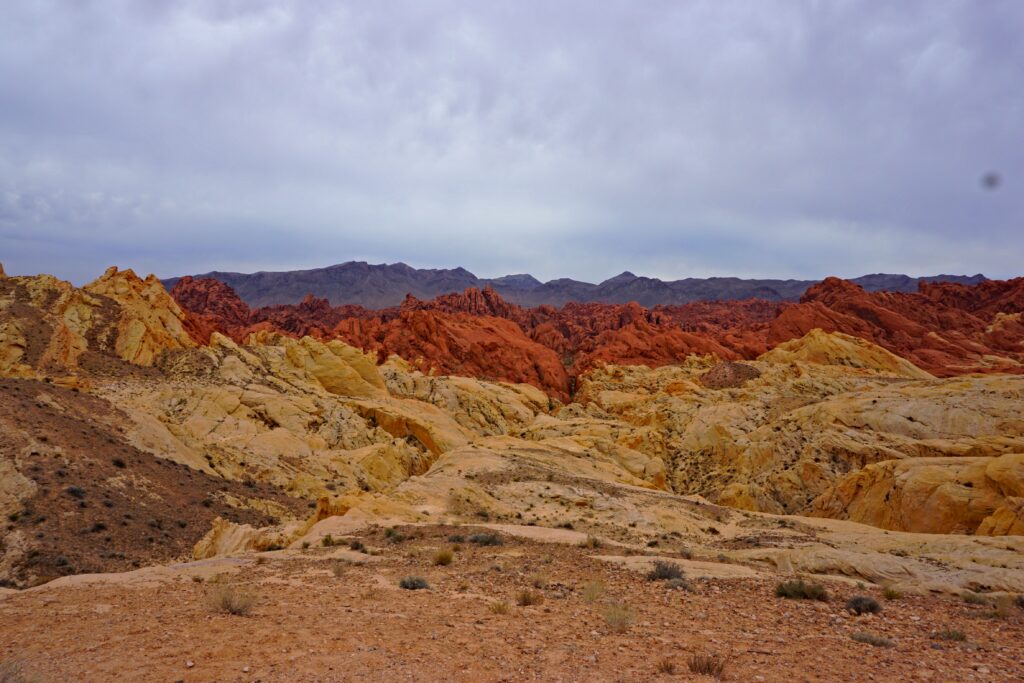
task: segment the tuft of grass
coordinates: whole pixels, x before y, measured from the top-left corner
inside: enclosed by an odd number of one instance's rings
[[[232,586],[222,585],[211,590],[207,597],[208,604],[213,611],[238,616],[245,616],[250,613],[257,600],[253,594],[241,591]]]
[[[424,578],[415,576],[408,576],[401,579],[399,583],[400,588],[408,590],[414,590],[429,589],[429,584]]]
[[[603,543],[600,539],[592,535],[588,535],[588,537],[584,540],[579,543],[579,547],[583,548],[592,549],[598,549],[602,547]]]
[[[482,546],[498,546],[503,545],[503,540],[498,534],[492,533],[478,533],[469,536],[467,540],[471,543]]]
[[[854,641],[871,645],[875,647],[884,647],[889,648],[894,646],[896,644],[893,640],[880,636],[864,632],[856,632],[851,635],[851,637]]]
[[[688,592],[694,592],[694,586],[685,578],[679,578],[675,579],[671,579],[665,583],[665,588],[672,590],[682,590]]]
[[[892,587],[886,587],[883,592],[883,597],[887,600],[894,600],[902,598],[902,593],[898,590]]]
[[[447,566],[451,564],[453,560],[453,552],[449,549],[443,549],[436,552],[433,557],[433,564],[437,566]]]
[[[653,567],[648,573],[646,578],[650,581],[657,581],[661,580],[666,581],[670,580],[683,579],[684,575],[682,569],[676,564],[671,562],[659,560],[655,562]]]
[[[693,654],[688,662],[688,667],[691,673],[699,675],[704,675],[719,679],[723,677],[726,666],[726,661],[724,657],[713,653]]]
[[[497,601],[489,604],[488,608],[492,613],[501,615],[505,615],[510,612],[510,608],[508,603],[504,601]]]
[[[598,601],[603,596],[605,588],[603,584],[599,581],[590,581],[583,585],[581,593],[583,600],[588,603],[593,603]]]
[[[847,601],[845,608],[852,613],[856,615],[871,614],[875,614],[881,612],[881,606],[878,601],[870,597],[864,596],[854,596]]]
[[[354,551],[366,553],[366,548],[364,544],[361,540],[357,539],[351,539],[349,542],[349,548]]]
[[[958,642],[965,642],[967,638],[964,632],[957,630],[943,630],[933,635],[934,639]]]
[[[829,597],[827,592],[824,587],[819,584],[809,584],[802,580],[791,581],[783,582],[777,585],[775,592],[776,597],[791,599],[800,599],[824,601],[828,601]]]
[[[963,599],[965,603],[973,605],[985,605],[989,602],[987,598],[977,593],[972,592],[968,592],[963,595]]]
[[[529,577],[529,581],[534,588],[542,590],[546,588],[550,584],[549,580],[547,576],[543,574],[535,574]]]
[[[321,543],[323,547],[331,547],[335,545],[335,540],[331,534],[328,534],[321,538]]]
[[[543,595],[538,592],[527,590],[523,590],[516,594],[516,604],[521,607],[539,605],[543,603]]]
[[[605,606],[602,611],[602,615],[605,621],[614,633],[625,633],[631,625],[635,619],[635,614],[634,610],[625,604],[616,603]]]
[[[674,675],[676,671],[676,666],[670,659],[664,658],[659,660],[655,668],[656,673],[667,675]]]

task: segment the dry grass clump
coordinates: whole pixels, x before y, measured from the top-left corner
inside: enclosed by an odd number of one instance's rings
[[[401,579],[399,583],[400,588],[408,590],[414,590],[429,589],[429,584],[424,578],[416,576],[408,576]]]
[[[588,535],[588,537],[584,540],[579,543],[579,547],[589,549],[598,549],[602,547],[603,543],[600,539],[592,535]]]
[[[887,600],[894,600],[902,598],[902,593],[898,590],[892,587],[886,587],[883,592],[883,597]]]
[[[809,584],[802,580],[791,581],[783,582],[777,585],[775,592],[776,597],[791,599],[800,599],[824,601],[828,601],[829,597],[825,588],[819,584]]]
[[[871,614],[875,614],[881,612],[881,607],[877,600],[866,596],[854,596],[847,601],[845,608],[852,613],[856,615]]]
[[[723,677],[726,665],[726,661],[724,657],[713,653],[706,653],[704,654],[696,654],[691,657],[688,662],[688,667],[691,673],[709,676],[719,679]]]
[[[546,588],[550,582],[547,576],[543,574],[535,574],[529,577],[529,581],[534,588],[542,590]]]
[[[433,557],[433,564],[437,566],[447,566],[451,564],[453,560],[453,552],[449,549],[443,549],[436,552]]]
[[[614,633],[625,633],[628,629],[635,619],[635,613],[632,608],[624,604],[616,603],[605,606],[602,612],[602,616]]]
[[[957,630],[944,630],[937,633],[932,636],[936,639],[957,642],[963,642],[967,640],[966,634],[964,632]]]
[[[489,604],[488,608],[492,613],[501,615],[505,615],[510,612],[510,608],[508,603],[504,601],[497,601]]]
[[[854,641],[871,645],[875,647],[885,647],[887,648],[895,646],[895,642],[890,639],[872,634],[863,632],[856,632],[851,635],[851,637]]]
[[[977,593],[972,592],[968,592],[964,594],[963,599],[965,603],[973,605],[983,605],[988,604],[988,600],[983,596]]]
[[[653,568],[648,573],[646,578],[650,581],[666,581],[679,579],[683,579],[684,575],[682,569],[676,564],[671,562],[659,560],[655,562]]]
[[[585,602],[590,603],[596,602],[603,596],[605,588],[603,584],[599,581],[591,581],[584,584],[581,592],[581,596]]]
[[[537,592],[528,590],[523,590],[516,594],[516,604],[519,606],[531,606],[543,604],[543,595]]]
[[[256,602],[256,598],[253,594],[242,591],[233,586],[223,585],[215,588],[207,594],[207,603],[213,611],[239,616],[244,616],[250,613]]]
[[[676,671],[676,666],[670,659],[664,658],[659,660],[655,668],[657,674],[674,675]]]

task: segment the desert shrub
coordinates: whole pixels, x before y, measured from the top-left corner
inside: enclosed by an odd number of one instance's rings
[[[675,665],[670,659],[664,658],[659,660],[655,667],[656,673],[668,675],[674,675],[676,671]]]
[[[85,497],[85,491],[83,488],[76,486],[70,486],[65,489],[65,493],[71,497],[81,500]]]
[[[617,603],[608,605],[602,610],[602,616],[614,633],[625,633],[628,629],[635,619],[635,612],[627,605]]]
[[[657,581],[662,580],[666,581],[676,579],[682,579],[684,575],[682,569],[675,563],[660,560],[655,562],[653,567],[648,573],[646,578],[650,581]]]
[[[361,540],[357,539],[353,539],[349,541],[349,548],[352,550],[365,553],[366,552],[366,548],[364,544]]]
[[[963,631],[955,630],[944,630],[935,634],[933,638],[940,640],[945,640],[949,641],[962,642],[966,641],[966,636]]]
[[[408,576],[401,579],[399,583],[400,588],[408,590],[414,590],[429,589],[429,584],[424,578],[415,576]]]
[[[596,602],[604,595],[604,585],[598,581],[591,581],[586,583],[583,587],[581,594],[584,601],[590,603]]]
[[[543,600],[543,595],[538,592],[527,590],[522,590],[516,594],[516,604],[519,606],[532,606],[542,604]]]
[[[327,534],[322,538],[321,542],[323,547],[331,547],[335,545],[335,540],[331,534]]]
[[[975,605],[983,605],[988,604],[988,600],[983,596],[979,594],[973,592],[969,592],[964,594],[963,599],[965,603]]]
[[[508,603],[503,601],[497,601],[499,602],[490,603],[488,607],[491,612],[495,614],[502,614],[500,615],[508,614],[510,610]]]
[[[872,634],[863,632],[856,632],[851,635],[851,637],[854,641],[871,645],[875,647],[892,647],[896,644],[890,639]]]
[[[726,660],[722,657],[716,654],[710,653],[692,655],[688,662],[688,667],[691,673],[713,677],[720,680],[724,674],[726,664]]]
[[[579,547],[583,548],[592,549],[598,549],[602,547],[603,543],[600,539],[592,535],[588,535],[588,537],[584,540],[579,543]]]
[[[827,592],[824,587],[819,584],[809,584],[802,580],[791,581],[783,582],[777,585],[775,592],[776,597],[791,599],[802,599],[824,601],[828,601],[829,597]]]
[[[865,596],[854,596],[848,600],[845,606],[847,610],[857,615],[869,614],[875,614],[881,612],[881,606],[875,599]]]
[[[448,541],[452,543],[456,543],[456,544],[465,542],[465,537],[460,534],[453,534],[448,537]]]
[[[468,537],[468,542],[483,546],[499,546],[503,544],[502,538],[498,535],[494,533],[477,533]]]
[[[666,588],[673,590],[683,590],[689,592],[693,592],[695,587],[685,578],[676,578],[668,580],[665,584]]]
[[[528,578],[532,586],[537,589],[544,589],[548,587],[549,581],[548,576],[541,574],[535,574]]]
[[[113,466],[121,469],[126,468],[126,462],[121,458],[114,458],[112,461]]]
[[[232,586],[219,586],[210,592],[207,598],[210,608],[214,611],[239,616],[244,616],[250,613],[256,601],[255,596],[250,593],[243,592]]]
[[[883,597],[887,600],[894,600],[898,599],[902,597],[902,593],[898,590],[892,587],[886,587],[883,592]]]
[[[447,566],[451,564],[453,560],[453,552],[449,549],[443,549],[436,552],[433,557],[433,564],[439,566]]]

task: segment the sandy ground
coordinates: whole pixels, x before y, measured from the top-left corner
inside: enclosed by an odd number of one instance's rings
[[[828,603],[775,598],[774,587],[783,577],[760,572],[747,578],[702,578],[699,564],[686,565],[692,592],[645,578],[645,560],[610,561],[614,548],[594,549],[505,536],[501,546],[482,546],[449,538],[481,531],[466,527],[411,527],[398,529],[399,543],[378,528],[358,535],[372,555],[337,547],[287,551],[141,570],[126,574],[67,577],[32,590],[0,593],[0,660],[19,662],[32,681],[595,681],[714,680],[690,673],[688,663],[694,654],[715,654],[725,659],[724,681],[1007,681],[1024,679],[1024,610],[969,604],[951,596],[909,595],[885,601],[879,588],[843,582],[825,583],[833,598]],[[256,596],[249,615],[218,613],[209,597],[225,589]],[[848,598],[857,594],[873,595],[883,606],[879,615],[853,616],[843,608]],[[626,605],[628,623],[621,634],[608,624],[606,612],[614,604]],[[875,647],[850,638],[859,631],[891,639],[893,647]],[[400,590],[399,579],[411,575],[426,578],[429,590]],[[450,566],[434,566],[434,553],[457,545]],[[518,606],[517,595],[526,589],[543,598],[539,605]],[[965,641],[937,639],[940,631],[961,631]],[[674,668],[673,674],[658,671],[662,661]]]

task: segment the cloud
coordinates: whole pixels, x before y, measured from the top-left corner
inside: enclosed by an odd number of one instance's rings
[[[622,270],[673,278],[711,274],[810,277],[880,271],[1018,274],[1023,250],[1024,96],[1019,79],[1024,60],[1024,9],[1016,2],[927,1],[899,3],[818,2],[484,3],[458,2],[154,2],[6,3],[0,10],[0,258],[9,272],[52,272],[82,282],[112,263],[168,275],[217,269],[284,269],[360,259],[433,267],[462,265],[483,276],[529,271],[542,278],[565,276],[599,280]],[[981,177],[998,170],[1004,183],[985,191]]]

